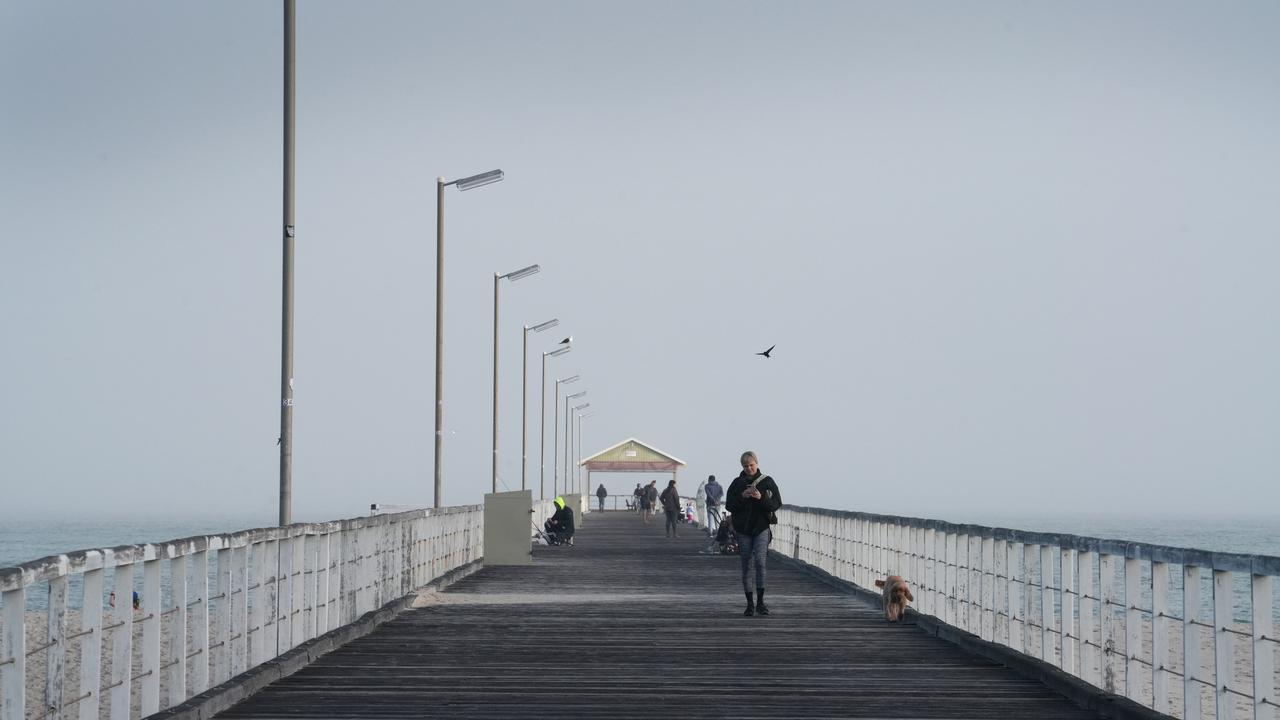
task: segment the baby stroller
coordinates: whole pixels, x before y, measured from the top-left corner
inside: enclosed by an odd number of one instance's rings
[[[725,516],[721,521],[716,533],[715,542],[717,548],[720,554],[739,554],[740,549],[737,537],[732,525],[731,516]]]

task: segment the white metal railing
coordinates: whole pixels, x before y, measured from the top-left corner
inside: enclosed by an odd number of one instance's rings
[[[1280,557],[1211,552],[1134,542],[956,524],[940,521],[789,506],[780,511],[772,549],[865,589],[888,574],[902,575],[913,588],[916,610],[943,623],[1046,662],[1109,693],[1124,696],[1159,712],[1190,720],[1201,718],[1275,720],[1280,702],[1276,669],[1280,643],[1275,635],[1278,613],[1273,587],[1280,570]]]
[[[480,506],[464,506],[253,530],[58,555],[0,570],[0,720],[55,717],[88,720],[107,715],[114,720],[146,716],[175,705],[322,634],[346,624],[483,555],[483,513]],[[28,594],[37,589],[48,594],[46,609],[28,610]],[[142,573],[138,609],[131,602],[137,570]],[[67,602],[73,579],[84,600],[77,604]]]

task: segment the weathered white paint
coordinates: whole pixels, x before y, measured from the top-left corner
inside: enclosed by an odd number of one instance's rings
[[[68,579],[65,575],[51,579],[49,586],[47,628],[46,640],[50,643],[46,660],[45,696],[44,700],[46,712],[54,713],[60,718],[62,717],[63,689],[63,680],[67,642],[67,601]],[[60,556],[64,561],[66,556]]]
[[[168,689],[167,708],[179,704],[186,698],[187,640],[188,607],[187,602],[187,556],[179,555],[172,558],[170,567],[171,575],[171,595],[174,613],[169,640],[169,663],[167,679]]]
[[[1251,574],[1253,673],[1254,682],[1253,699],[1255,720],[1273,720],[1276,716],[1277,697],[1274,673],[1274,622],[1271,609],[1273,605],[1273,578],[1268,575]]]
[[[1024,636],[1025,624],[1024,604],[1023,599],[1025,574],[1023,568],[1024,546],[1019,542],[1012,542],[1007,545],[1007,563],[1009,578],[1007,605],[1010,618],[1008,646],[1021,652],[1025,646]]]
[[[1065,548],[1060,550],[1060,556],[1061,654],[1061,669],[1077,677],[1081,675],[1078,662],[1080,655],[1080,634],[1076,612],[1077,596],[1075,590],[1075,576],[1077,564],[1077,552],[1073,549]]]
[[[116,597],[114,611],[112,615],[112,663],[110,697],[110,716],[112,720],[129,720],[132,684],[132,651],[133,621],[132,594],[134,567],[131,556],[128,563],[116,566],[112,586]]]
[[[1042,657],[1039,653],[1042,646],[1041,638],[1035,633],[1034,624],[1038,622],[1043,626],[1043,620],[1036,620],[1035,606],[1035,585],[1032,578],[1033,568],[1038,568],[1040,549],[1038,544],[1026,543],[1024,547],[1024,571],[1025,575],[1024,608],[1024,619],[1025,627],[1023,652],[1033,657]]]
[[[1103,688],[1108,692],[1113,693],[1117,692],[1117,680],[1122,661],[1121,654],[1115,646],[1117,627],[1115,612],[1118,605],[1116,587],[1116,569],[1123,559],[1113,554],[1102,554],[1100,558],[1100,598],[1102,674]]]
[[[230,675],[235,676],[247,670],[249,636],[247,632],[248,615],[248,544],[241,539],[232,545],[230,579],[231,596],[229,602],[230,628]]]
[[[1169,635],[1171,626],[1168,615],[1169,577],[1168,564],[1163,562],[1151,562],[1151,571],[1152,622],[1151,624],[1153,709],[1166,714],[1172,714],[1170,686],[1174,679],[1173,674],[1169,665]]]
[[[1079,553],[1077,558],[1080,598],[1080,658],[1081,662],[1080,677],[1098,687],[1103,685],[1101,670],[1101,643],[1099,629],[1099,604],[1095,580],[1098,556],[1096,552],[1086,551]]]
[[[3,591],[3,626],[0,631],[0,695],[3,699],[0,703],[0,720],[24,720],[25,708],[25,680],[26,674],[25,619],[26,592],[24,587]]]
[[[1142,689],[1140,682],[1142,671],[1141,665],[1142,651],[1142,615],[1140,603],[1141,560],[1129,556],[1124,562],[1125,594],[1125,622],[1126,638],[1125,647],[1126,669],[1126,696],[1135,701],[1141,703]]]
[[[99,715],[99,702],[101,695],[101,654],[103,639],[103,609],[104,571],[102,567],[104,555],[110,555],[108,551],[104,553],[94,552],[90,554],[96,561],[97,567],[85,571],[83,578],[83,603],[80,631],[88,634],[81,636],[80,697],[88,693],[89,697],[78,704],[78,715],[81,720],[95,720]]]
[[[1040,570],[1041,604],[1041,659],[1050,664],[1059,665],[1054,650],[1054,633],[1055,625],[1053,591],[1053,558],[1055,554],[1056,548],[1043,544],[1040,548],[1039,566]]]
[[[1232,573],[1228,571],[1213,570],[1214,645],[1215,651],[1215,699],[1217,720],[1232,720],[1234,716],[1234,701],[1230,693],[1233,650],[1233,639],[1229,629],[1232,619]]]
[[[214,617],[212,642],[210,647],[211,665],[211,683],[215,686],[231,678],[230,648],[231,626],[231,549],[225,547],[217,550],[216,559],[216,596],[210,607]]]
[[[276,578],[277,602],[273,612],[277,638],[276,655],[283,654],[293,647],[290,617],[292,605],[292,584],[291,579],[292,571],[294,539],[285,537],[278,541],[278,560]]]
[[[141,709],[143,717],[158,712],[160,708],[161,606],[161,561],[153,556],[143,563],[143,590],[141,595],[142,621],[142,659],[140,683]]]
[[[1202,662],[1199,638],[1195,623],[1200,622],[1200,585],[1201,581],[1200,568],[1193,565],[1184,565],[1183,614],[1183,642],[1184,674],[1183,683],[1184,693],[1183,720],[1201,720],[1201,700],[1200,687],[1197,681]]]
[[[293,562],[291,566],[291,593],[290,626],[291,647],[296,647],[309,639],[306,635],[304,626],[305,594],[305,572],[306,554],[305,535],[299,535],[294,538],[291,549],[293,553]]]

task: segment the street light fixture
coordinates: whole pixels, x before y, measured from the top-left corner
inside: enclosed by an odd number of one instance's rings
[[[502,180],[504,176],[502,169],[488,172],[447,182],[442,176],[437,179],[437,229],[436,290],[435,358],[434,488],[434,507],[442,507],[442,463],[443,407],[442,395],[443,383],[443,304],[444,252],[444,188],[455,184],[461,192]]]
[[[555,318],[533,326],[523,326],[522,373],[522,433],[521,490],[527,489],[527,355],[528,335],[530,331],[539,332],[555,327],[559,324],[559,320]]]
[[[542,352],[542,359],[541,406],[539,422],[540,428],[540,499],[545,500],[545,397],[546,375],[546,358],[565,354],[571,350],[572,346],[567,343],[572,342],[570,337],[561,341],[561,347],[553,351]]]
[[[492,492],[497,493],[498,465],[498,438],[499,348],[499,289],[501,280],[506,279],[513,282],[540,272],[540,266],[535,264],[504,274],[494,273],[494,285],[493,364],[493,394],[492,403],[493,407],[492,430]]]
[[[560,448],[559,433],[559,384],[575,382],[581,378],[578,374],[562,381],[557,381],[553,429],[553,496],[558,495],[560,486],[559,481],[559,452]],[[565,398],[566,406],[569,399],[583,396],[586,392],[581,392]]]
[[[571,416],[575,421],[580,411],[590,406],[590,402],[572,407],[573,416]],[[569,443],[570,453],[566,455],[566,464],[570,463],[573,456],[572,449],[574,446],[573,436],[571,433],[569,437]],[[566,486],[573,478],[574,472],[566,472]],[[575,481],[573,484],[573,490],[579,492],[582,490]],[[577,423],[571,423],[570,426],[573,427]]]

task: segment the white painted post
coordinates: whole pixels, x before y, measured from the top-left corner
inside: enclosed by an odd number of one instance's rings
[[[248,632],[248,561],[249,547],[247,542],[231,550],[231,583],[232,595],[230,602],[231,636],[230,675],[235,676],[248,670],[248,652],[250,636]]]
[[[1273,581],[1272,576],[1253,574],[1251,580],[1253,671],[1254,685],[1253,694],[1254,720],[1275,720],[1276,693],[1273,649],[1266,644],[1270,641],[1274,641],[1273,598]]]
[[[1061,610],[1061,669],[1077,677],[1081,675],[1079,668],[1079,645],[1080,641],[1076,611],[1075,579],[1076,553],[1074,549],[1063,548],[1060,553],[1060,590],[1059,594]]]
[[[187,556],[179,555],[172,558],[170,562],[171,588],[171,600],[174,605],[174,618],[171,624],[169,642],[169,665],[167,674],[168,694],[166,708],[180,704],[186,699],[187,635],[188,610],[187,605]]]
[[[1233,621],[1232,594],[1232,572],[1214,569],[1213,580],[1215,671],[1215,695],[1217,720],[1231,720],[1234,716],[1234,701],[1229,692],[1233,667],[1233,641],[1229,629]]]
[[[1151,581],[1152,615],[1151,635],[1152,647],[1152,688],[1153,708],[1158,712],[1171,715],[1173,711],[1170,702],[1169,687],[1173,680],[1169,664],[1169,637],[1171,629],[1168,614],[1169,574],[1168,563],[1153,561],[1151,565],[1152,572]]]
[[[216,577],[217,603],[213,606],[215,615],[213,642],[211,646],[212,668],[212,684],[217,685],[231,678],[230,642],[231,632],[231,579],[233,574],[231,570],[231,548],[223,546],[216,551]]]
[[[925,614],[938,616],[937,605],[938,589],[937,574],[939,564],[937,558],[937,534],[935,529],[927,527],[924,531],[924,552],[927,558],[925,566],[925,585],[921,592],[921,611]]]
[[[67,597],[68,579],[65,574],[49,580],[49,588],[46,637],[50,645],[46,652],[45,708],[59,718],[66,717],[61,709],[64,700],[63,689],[63,679],[67,641]]]
[[[327,632],[329,627],[330,580],[329,566],[330,562],[330,546],[332,534],[326,531],[317,537],[317,575],[316,584],[317,590],[315,622],[313,633],[317,637]]]
[[[318,609],[317,605],[319,573],[318,562],[318,537],[313,534],[304,535],[305,550],[304,573],[304,588],[303,631],[305,640],[313,639],[316,635]]]
[[[971,577],[972,565],[970,536],[966,534],[958,534],[956,542],[957,582],[956,592],[958,605],[956,623],[960,629],[971,632],[975,629],[972,623],[972,608]]]
[[[981,629],[980,582],[980,552],[981,542],[977,536],[965,535],[965,554],[966,576],[965,598],[967,602],[966,625],[966,631],[979,636]]]
[[[91,568],[85,571],[83,578],[83,597],[81,619],[81,632],[87,632],[81,639],[80,678],[80,696],[90,693],[89,697],[79,704],[78,713],[80,720],[97,720],[99,716],[101,692],[101,662],[103,615],[103,589],[104,585],[103,554],[91,551],[87,557],[87,566]],[[5,654],[0,652],[0,662]]]
[[[343,534],[341,558],[343,558],[339,573],[341,578],[342,598],[342,613],[341,618],[342,624],[349,624],[356,616],[356,608],[357,596],[356,592],[357,576],[354,570],[354,563],[356,556],[356,547],[357,543],[356,532],[352,530],[345,530]],[[432,558],[432,566],[434,569],[434,552]],[[433,549],[436,545],[433,538],[432,543]]]
[[[1053,558],[1055,554],[1053,546],[1041,545],[1040,550],[1041,618],[1042,622],[1041,633],[1041,659],[1050,664],[1060,667],[1060,659],[1055,652],[1053,631],[1055,627],[1053,588]]]
[[[1199,631],[1196,624],[1200,618],[1200,568],[1193,565],[1183,565],[1183,572],[1183,720],[1200,720],[1202,707],[1200,688],[1195,679],[1203,672],[1199,637]]]
[[[280,545],[278,540],[272,539],[263,543],[262,571],[264,592],[263,601],[263,612],[262,639],[264,661],[279,654],[279,624],[280,583],[279,579],[280,563]]]
[[[141,713],[144,717],[159,712],[160,702],[161,612],[161,561],[155,557],[155,547],[147,546],[146,553],[149,558],[143,562],[143,590],[141,598],[142,620],[142,654],[140,698]]]
[[[1037,642],[1037,638],[1034,631],[1034,604],[1035,592],[1032,575],[1033,568],[1037,568],[1040,552],[1040,545],[1027,542],[1024,546],[1024,570],[1025,574],[1024,615],[1026,626],[1024,636],[1024,653],[1033,657],[1037,657],[1037,651],[1041,649],[1041,642]],[[1039,658],[1044,659],[1041,654]]]
[[[191,568],[191,605],[192,647],[189,660],[191,664],[191,684],[189,696],[200,694],[209,688],[209,669],[210,665],[209,640],[209,598],[208,575],[208,550],[200,550],[192,555]]]
[[[1115,575],[1116,567],[1121,558],[1112,554],[1102,554],[1100,558],[1100,596],[1102,673],[1103,689],[1110,693],[1116,693],[1118,671],[1121,666],[1120,657],[1115,647],[1116,629],[1115,609],[1116,603]]]
[[[1080,600],[1079,622],[1080,646],[1080,677],[1097,687],[1102,687],[1100,652],[1100,641],[1095,639],[1098,622],[1095,612],[1099,607],[1094,581],[1097,558],[1097,552],[1087,551],[1078,555],[1078,569]]]
[[[0,705],[0,720],[25,720],[25,679],[26,675],[25,618],[26,597],[24,587],[3,591],[3,626],[0,630],[0,694],[3,699]]]
[[[985,536],[980,539],[980,554],[981,558],[980,573],[981,630],[980,637],[988,641],[994,641],[996,632],[995,597],[995,541],[993,537]]]
[[[1022,653],[1025,647],[1024,628],[1025,624],[1024,603],[1023,598],[1025,573],[1023,569],[1024,545],[1019,542],[1007,543],[1007,570],[1009,577],[1007,603],[1007,611],[1009,615],[1009,629],[1008,646]]]
[[[113,624],[119,625],[112,630],[112,683],[110,691],[110,717],[114,720],[129,720],[132,676],[132,651],[133,619],[132,599],[133,577],[133,563],[116,566],[113,579],[113,586],[116,597],[116,602],[113,614]]]
[[[276,647],[276,655],[282,654],[293,647],[291,632],[292,626],[289,618],[292,605],[292,587],[291,578],[293,555],[292,548],[293,538],[283,537],[277,541],[277,564],[276,581],[277,603],[273,610],[276,623],[277,642]]]
[[[1126,639],[1125,646],[1126,668],[1126,696],[1138,703],[1142,704],[1142,691],[1141,682],[1142,672],[1140,659],[1142,654],[1142,615],[1140,606],[1141,562],[1138,558],[1126,558],[1124,565],[1125,577]]]
[[[291,567],[291,595],[290,626],[291,648],[302,644],[306,639],[305,635],[303,611],[305,600],[304,592],[306,555],[305,536],[300,534],[293,537],[291,545],[293,560]]]
[[[945,622],[950,625],[955,626],[957,613],[957,569],[956,565],[957,535],[947,531],[944,535],[945,571],[945,581],[943,587],[945,595]]]
[[[247,562],[247,590],[248,614],[246,631],[249,635],[247,667],[255,667],[265,661],[265,630],[263,609],[266,595],[265,572],[264,562],[267,542],[259,542],[246,546]]]
[[[994,541],[993,554],[993,566],[995,573],[993,589],[993,603],[995,615],[994,641],[1005,646],[1010,646],[1010,631],[1012,616],[1009,606],[1010,570],[1008,562],[1009,552],[1009,542],[1005,539],[998,539]]]
[[[328,622],[326,626],[326,632],[335,629],[340,626],[343,609],[342,576],[343,541],[344,535],[339,529],[329,533],[329,595]]]

